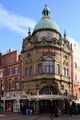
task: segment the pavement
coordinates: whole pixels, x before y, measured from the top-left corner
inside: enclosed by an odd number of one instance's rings
[[[69,116],[71,115],[65,115],[57,117],[57,118],[52,115],[49,114],[45,115],[39,114],[41,115],[22,115],[19,113],[0,113],[0,120],[80,120],[80,115],[75,115]]]

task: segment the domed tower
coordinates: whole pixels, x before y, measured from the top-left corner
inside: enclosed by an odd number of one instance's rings
[[[69,42],[66,38],[66,36],[64,37],[62,37],[58,26],[51,18],[50,11],[46,4],[42,12],[42,16],[41,20],[35,25],[32,35],[29,28],[28,36],[23,40],[22,53],[22,59],[23,73],[23,78],[22,82],[24,87],[24,90],[27,95],[30,95],[30,99],[36,101],[38,98],[39,102],[39,107],[37,110],[38,110],[43,113],[44,112],[50,112],[51,105],[53,105],[54,108],[55,101],[58,105],[58,100],[64,99],[68,97],[64,95],[69,95],[67,94],[71,93],[71,83],[70,79],[71,71],[71,46]]]
[[[56,31],[54,32],[60,33],[60,31],[58,25],[51,19],[50,10],[45,4],[45,7],[42,12],[42,16],[43,15],[41,20],[38,22],[34,28],[34,31],[32,32],[36,32],[38,30],[44,30],[42,29],[46,30],[44,29],[53,30]]]

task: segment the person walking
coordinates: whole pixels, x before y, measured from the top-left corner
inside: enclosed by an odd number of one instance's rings
[[[54,112],[54,116],[57,117],[59,116],[59,109],[57,105],[55,104]]]

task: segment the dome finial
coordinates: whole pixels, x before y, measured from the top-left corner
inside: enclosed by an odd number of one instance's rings
[[[48,17],[49,19],[50,15],[50,10],[45,3],[45,7],[42,12],[43,16],[43,18]]]
[[[47,6],[47,4],[45,4],[45,9]]]

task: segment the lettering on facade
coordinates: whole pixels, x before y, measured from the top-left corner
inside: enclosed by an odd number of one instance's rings
[[[48,49],[44,48],[42,49],[37,49],[36,51],[37,53],[41,53],[45,52],[45,53],[49,52],[54,53],[60,55],[60,51],[55,49]]]

